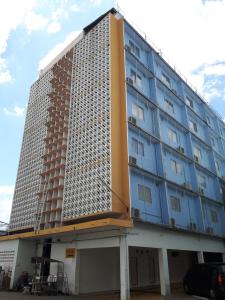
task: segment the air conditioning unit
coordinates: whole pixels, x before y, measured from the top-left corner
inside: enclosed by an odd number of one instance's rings
[[[176,220],[174,218],[170,218],[170,224],[173,228],[174,227],[176,226]]]
[[[131,52],[131,50],[130,46],[126,44],[125,47],[126,50],[130,52]]]
[[[129,163],[132,165],[136,165],[137,163],[137,159],[135,157],[131,156],[129,156]]]
[[[136,208],[132,208],[131,211],[131,217],[135,219],[140,219],[140,210]]]
[[[189,227],[190,230],[192,231],[196,231],[197,230],[197,226],[196,223],[190,222]]]
[[[186,189],[190,189],[191,191],[192,187],[191,183],[189,183],[185,182],[184,184],[183,182],[183,185]]]
[[[177,149],[180,153],[184,154],[184,148],[181,146],[180,145]]]
[[[194,155],[194,160],[197,162],[199,162],[199,160],[198,156]]]
[[[206,230],[207,233],[209,234],[213,234],[213,228],[211,227],[207,227]]]
[[[133,117],[131,116],[128,118],[129,122],[130,122],[134,125],[136,125],[136,119]]]
[[[133,80],[131,78],[127,77],[126,79],[127,83],[130,83],[128,84],[133,85]]]
[[[199,188],[198,190],[201,195],[204,195],[204,189],[200,187]]]

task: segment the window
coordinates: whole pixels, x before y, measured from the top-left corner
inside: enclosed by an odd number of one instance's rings
[[[177,134],[177,133],[171,129],[168,129],[168,134],[169,138],[172,143],[176,143],[176,145],[178,141]]]
[[[141,88],[142,86],[142,80],[141,76],[137,74],[134,70],[131,69],[131,78],[133,81],[133,83],[137,85],[137,87]]]
[[[198,132],[197,125],[196,123],[190,120],[189,122],[190,128],[191,130],[197,133]]]
[[[180,174],[182,173],[182,168],[181,164],[177,162],[177,161],[172,159],[171,162],[172,170],[175,172],[173,173]]]
[[[217,171],[219,174],[221,169],[220,163],[221,162],[217,161],[215,162]]]
[[[186,101],[188,105],[192,108],[194,107],[193,103],[193,99],[192,101],[187,95],[186,97]]]
[[[140,120],[144,120],[144,109],[141,107],[133,103],[132,104],[132,113],[136,118]]]
[[[213,223],[218,223],[218,218],[217,211],[213,209],[211,209],[211,219]]]
[[[181,210],[180,199],[174,196],[170,196],[170,199],[171,209],[177,212],[181,212]]]
[[[167,87],[171,88],[171,82],[169,77],[164,73],[162,73],[162,78],[161,76],[162,81]]]
[[[214,137],[211,137],[211,142],[213,147],[215,147],[215,141]]]
[[[201,150],[199,148],[195,147],[194,148],[194,157],[195,161],[200,162],[202,157],[201,152]]]
[[[140,56],[140,51],[139,47],[134,44],[130,39],[129,41],[129,45],[132,53],[139,58]]]
[[[144,156],[144,145],[143,143],[139,141],[134,138],[132,138],[132,147],[134,151],[136,154]]]
[[[198,177],[198,182],[200,187],[206,188],[206,180],[205,176],[199,174]]]
[[[173,113],[174,113],[174,107],[173,103],[166,99],[164,99],[165,101],[165,107],[166,111]]]
[[[138,196],[139,200],[146,202],[152,203],[151,189],[150,188],[143,185],[138,184]]]
[[[208,125],[211,125],[211,122],[209,117],[207,115],[206,117],[206,121]]]

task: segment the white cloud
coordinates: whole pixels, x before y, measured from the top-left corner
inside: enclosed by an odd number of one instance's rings
[[[225,64],[220,63],[218,64],[208,65],[204,67],[201,71],[202,74],[205,75],[225,75]]]
[[[97,6],[101,4],[103,0],[90,0],[90,1],[93,5]]]
[[[10,218],[10,214],[12,205],[12,199],[13,195],[12,197],[8,197],[0,198],[0,221],[2,221],[8,223]]]
[[[4,186],[0,186],[0,196],[3,195],[12,195],[14,191],[14,186],[6,185]]]
[[[74,3],[76,4],[73,4],[70,8],[70,10],[74,12],[78,12],[80,10],[80,6],[79,8],[78,4]]]
[[[48,33],[54,33],[52,34],[59,32],[61,28],[61,26],[59,22],[53,21],[55,22],[52,22],[48,25],[47,30]]]
[[[225,25],[225,1],[207,1],[204,3],[200,0],[168,0],[139,0],[137,5],[137,0],[119,0],[118,3],[122,10],[122,14],[133,22],[147,34],[162,51],[182,72],[196,86],[201,89],[205,74],[201,73],[197,76],[193,76],[193,71],[204,65],[212,65],[218,62],[225,61],[225,39],[222,38]],[[212,72],[219,75],[225,71],[221,65],[207,70],[207,72]]]
[[[79,35],[81,31],[80,30],[78,31],[74,31],[67,35],[63,42],[58,44],[47,53],[45,57],[43,57],[39,63],[39,70],[41,70],[45,68],[61,51],[67,46]]]
[[[10,110],[6,108],[3,109],[4,114],[8,116],[12,116],[19,117],[24,116],[26,108],[24,107],[20,107],[16,105],[15,105],[13,109],[14,110]]]
[[[8,69],[7,64],[2,67],[2,62],[3,58],[2,55],[6,52],[8,41],[12,32],[16,30],[20,26],[24,27],[30,35],[34,31],[38,30],[42,30],[46,28],[48,33],[51,34],[58,32],[61,28],[60,23],[60,19],[68,17],[68,11],[67,13],[66,3],[61,4],[58,2],[51,4],[45,1],[41,3],[37,0],[22,0],[18,1],[12,0],[5,1],[0,1],[0,84],[4,83],[11,80],[10,70]],[[39,7],[45,8],[45,15],[37,12],[37,8],[41,8]],[[47,11],[50,15],[45,16]],[[55,6],[58,8],[54,10]],[[51,9],[53,11],[51,14]]]
[[[37,14],[32,11],[31,11],[26,15],[25,16],[24,23],[27,29],[29,35],[30,34],[33,32],[33,31],[41,29],[46,28],[46,27],[48,23],[48,19],[39,14]]]
[[[204,91],[204,95],[207,101],[210,102],[215,98],[221,97],[219,98],[222,99],[222,94],[220,90],[219,92],[219,90],[215,88],[211,88],[209,91],[205,92]]]
[[[11,81],[12,78],[9,70],[7,66],[7,63],[5,59],[0,57],[0,84],[5,83]]]
[[[14,190],[14,186],[0,186],[0,221],[7,222],[9,222],[10,213],[11,209],[13,194]]]

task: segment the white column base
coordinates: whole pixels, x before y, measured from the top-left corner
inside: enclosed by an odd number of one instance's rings
[[[130,287],[129,268],[129,250],[127,244],[127,240],[126,236],[122,236],[121,238],[120,236],[120,299],[123,300],[130,300]]]
[[[77,250],[76,255],[75,270],[75,282],[74,293],[75,295],[79,295],[79,284],[80,280],[79,282],[80,265],[80,250],[77,249],[76,252]]]
[[[159,267],[160,275],[160,279],[161,295],[166,296],[171,294],[170,283],[169,273],[168,258],[167,253],[167,249],[163,248],[159,249],[158,250]]]
[[[204,263],[204,255],[203,251],[198,251],[197,254],[198,263]]]

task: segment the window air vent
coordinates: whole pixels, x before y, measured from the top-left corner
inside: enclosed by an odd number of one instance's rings
[[[190,230],[192,231],[196,231],[197,229],[196,223],[190,222],[189,227]]]
[[[126,79],[127,83],[130,83],[128,84],[133,85],[133,80],[131,78],[127,77]]]
[[[130,122],[134,125],[136,125],[136,119],[133,117],[131,116],[128,118],[129,122]]]
[[[199,187],[199,189],[198,190],[201,195],[204,195],[204,189]]]
[[[184,154],[184,148],[180,146],[176,149],[181,153]]]
[[[137,163],[137,161],[135,157],[131,156],[129,156],[129,163],[132,165],[136,165]]]
[[[131,217],[135,219],[140,219],[140,210],[136,208],[132,208],[131,211]]]
[[[176,226],[176,220],[174,218],[170,218],[170,224],[173,228],[174,227]]]

